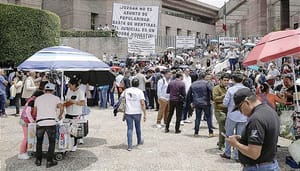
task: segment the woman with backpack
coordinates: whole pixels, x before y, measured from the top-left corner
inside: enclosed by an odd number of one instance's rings
[[[31,123],[35,122],[36,118],[37,117],[33,114],[34,102],[37,97],[42,95],[44,94],[43,91],[35,91],[32,96],[28,99],[22,111],[20,119],[20,124],[22,127],[24,136],[20,147],[20,151],[17,159],[26,160],[30,158],[27,153],[27,149],[28,133],[28,124]]]

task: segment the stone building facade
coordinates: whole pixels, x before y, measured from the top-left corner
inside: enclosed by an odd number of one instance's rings
[[[20,5],[24,6],[37,8],[41,9],[42,7],[42,1],[44,0],[0,0],[0,3],[8,3]]]
[[[110,27],[112,22],[113,8],[113,3],[119,3],[139,5],[159,6],[160,11],[159,18],[159,27],[158,34],[164,36],[188,35],[195,36],[203,34],[215,35],[215,23],[218,13],[218,8],[193,0],[184,0],[180,1],[174,0],[96,0],[92,1],[84,0],[43,0],[43,8],[57,13],[61,17],[63,29],[84,30],[88,30],[92,29],[96,26],[108,24]]]
[[[229,0],[226,4],[226,18],[227,30],[226,34],[230,36],[247,37],[257,37],[263,36],[268,33],[273,31],[280,30],[280,23],[281,25],[280,16],[280,0],[242,0],[238,1],[234,0]],[[290,28],[298,28],[300,21],[300,0],[289,0],[290,20]],[[224,31],[222,28],[223,21],[224,5],[219,11],[219,19],[216,24],[216,33],[220,35],[225,35]]]

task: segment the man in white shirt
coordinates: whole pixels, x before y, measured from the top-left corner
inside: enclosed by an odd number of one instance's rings
[[[107,56],[105,52],[102,57],[103,62],[107,62]]]
[[[116,85],[118,94],[118,98],[120,98],[120,96],[123,90],[124,85],[122,85],[122,81],[124,77],[123,73],[124,72],[120,71],[118,76],[114,79],[116,79]]]
[[[128,147],[128,151],[132,151],[132,140],[133,126],[133,121],[136,129],[137,139],[137,141],[138,145],[142,145],[143,141],[141,137],[141,117],[143,112],[144,114],[144,121],[146,121],[146,111],[145,100],[143,92],[138,88],[139,84],[139,80],[137,78],[133,78],[132,83],[132,87],[129,88],[124,91],[121,96],[124,97],[126,102],[125,117],[127,125],[127,133]]]
[[[272,65],[271,66],[269,72],[268,70],[268,75],[270,75],[274,77],[276,77],[280,75],[280,72],[279,71],[274,64]]]
[[[187,67],[184,71],[183,77],[183,81],[185,85],[185,89],[186,93],[186,95],[191,86],[192,82],[192,80],[190,76],[190,69],[188,68]],[[184,107],[182,111],[182,120],[180,124],[183,125],[185,124],[183,123],[191,123],[191,121],[187,119],[187,116],[188,110],[186,106],[187,105],[185,101],[184,102]]]
[[[164,124],[167,124],[167,120],[169,111],[169,96],[170,96],[167,92],[167,88],[170,81],[171,76],[171,72],[169,71],[165,71],[163,78],[160,79],[157,84],[157,93],[159,105],[159,109],[157,119],[157,128],[162,128],[161,123],[162,117],[164,120]]]
[[[228,52],[227,51],[227,56],[226,56],[229,60],[230,65],[230,69],[231,71],[235,71],[236,67],[235,66],[237,62],[237,57],[236,53],[233,49],[232,46]]]
[[[104,28],[102,29],[105,31],[109,31],[110,29],[108,25],[109,24],[105,24]]]
[[[57,108],[61,109],[60,110],[59,118],[61,121],[63,112],[64,112],[62,103],[61,103],[59,98],[53,94],[55,90],[55,85],[51,83],[47,83],[45,86],[45,94],[40,96],[36,98],[34,105],[34,110],[33,112],[37,115],[37,119],[36,121],[37,125],[36,130],[37,141],[36,150],[36,159],[35,163],[37,166],[41,166],[42,158],[42,145],[45,132],[47,133],[49,141],[49,146],[47,154],[47,159],[46,168],[48,168],[57,165],[57,162],[53,160],[54,153],[55,149],[56,124],[56,117],[57,119],[56,112]]]

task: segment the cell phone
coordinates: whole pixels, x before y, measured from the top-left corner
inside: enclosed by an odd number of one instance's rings
[[[77,96],[71,96],[71,99],[74,100],[75,100]]]
[[[221,134],[223,137],[228,138],[228,137],[225,133],[221,132]]]

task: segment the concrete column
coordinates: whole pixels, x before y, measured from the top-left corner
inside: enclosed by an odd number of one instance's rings
[[[281,26],[281,30],[283,30],[290,27],[290,15],[289,4],[289,0],[281,0],[280,3],[280,14]]]
[[[246,24],[246,20],[247,22],[246,18],[244,18],[240,21],[241,23],[240,22],[241,26],[241,36],[245,38],[247,37],[246,28],[247,30]]]

